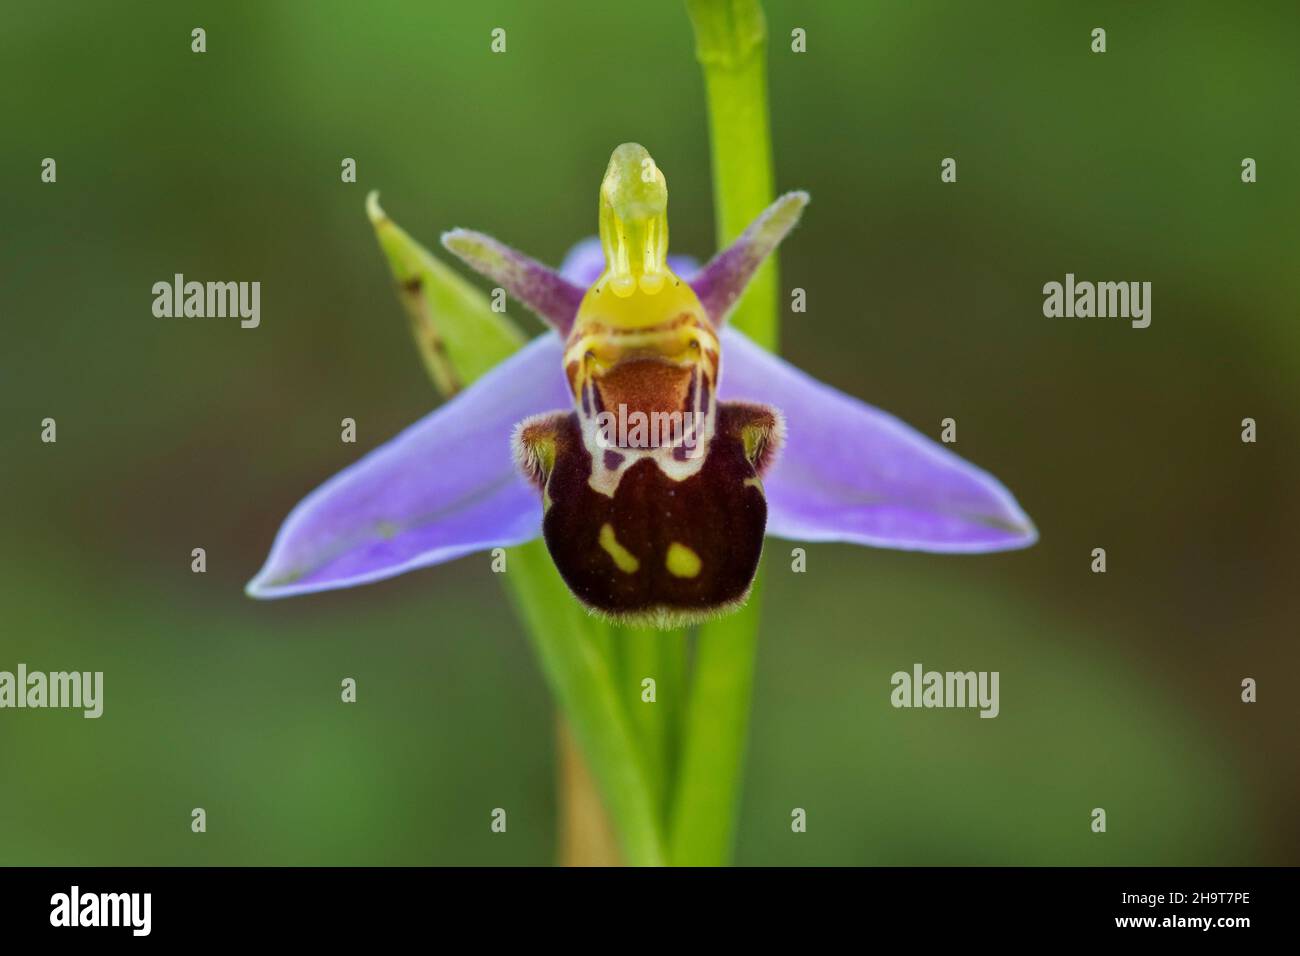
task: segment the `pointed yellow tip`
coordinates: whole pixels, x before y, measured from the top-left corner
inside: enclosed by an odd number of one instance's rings
[[[476,247],[468,230],[458,228],[443,232],[440,237],[440,241],[444,248],[461,255],[468,254]]]
[[[646,294],[654,294],[664,287],[667,274],[666,258],[668,243],[667,204],[668,196],[666,179],[646,149],[638,143],[624,143],[613,150],[600,190],[600,236],[606,264],[604,278],[614,293],[621,297],[631,296],[638,288]]]
[[[791,227],[798,221],[810,200],[810,194],[805,191],[791,191],[780,196],[774,204],[772,218],[773,224],[784,225],[788,222]]]
[[[440,234],[441,245],[471,268],[493,280],[510,284],[502,272],[507,266],[500,246],[485,234],[462,228],[456,228]]]
[[[378,190],[371,190],[366,197],[366,212],[373,226],[377,227],[387,220],[387,216],[379,204],[379,194]]]
[[[806,191],[800,190],[796,190],[784,194],[779,198],[783,204],[788,202],[796,205],[800,211],[809,204],[811,200],[810,194]]]

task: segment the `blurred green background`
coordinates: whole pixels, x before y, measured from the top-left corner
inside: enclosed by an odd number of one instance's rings
[[[0,476],[6,502],[0,551],[0,669],[104,670],[106,714],[96,722],[67,711],[0,711],[0,864],[546,864],[555,854],[552,703],[486,555],[348,592],[259,604],[242,595],[290,507],[322,480],[436,404],[362,207],[373,187],[394,219],[430,245],[449,226],[479,227],[551,263],[595,228],[597,183],[613,145],[644,142],[671,182],[673,250],[707,256],[714,248],[706,119],[688,21],[680,3],[486,2],[79,3],[8,0],[0,17],[0,315]],[[784,353],[816,375],[937,435],[942,417],[958,420],[958,452],[1001,477],[1037,522],[1043,541],[1028,552],[965,559],[812,544],[806,574],[789,573],[789,544],[773,540],[737,860],[746,864],[1300,864],[1297,673],[1300,278],[1297,268],[1299,20],[1295,3],[771,2],[771,103],[779,189],[808,188],[814,203],[782,255],[782,287],[807,289],[809,312],[784,317]],[[891,709],[889,675],[912,666],[1001,671],[1001,716]],[[153,318],[151,285],[178,272],[195,279],[262,281],[262,324]],[[1153,324],[1043,318],[1041,287],[1064,276],[1153,282]],[[359,680],[358,704],[338,702],[342,677]],[[489,833],[490,810],[509,810],[508,835]],[[358,420],[358,445],[339,443],[342,417]],[[1259,679],[1259,703],[1239,702],[1244,676]],[[1107,548],[1109,573],[1089,572],[1091,548]],[[359,183],[340,183],[341,158],[357,158]],[[940,184],[939,161],[957,158],[958,183]],[[190,573],[191,548],[207,548],[208,574]],[[1258,419],[1258,444],[1239,441],[1242,417]],[[1108,29],[1108,53],[1089,52],[1092,27]],[[808,810],[808,833],[790,833],[791,807]],[[57,418],[58,444],[39,442],[43,417]],[[507,29],[508,53],[489,53],[489,32]],[[192,27],[207,29],[208,53],[190,53]],[[208,833],[189,832],[194,806],[207,808]],[[1091,834],[1089,812],[1107,809],[1108,833]],[[1259,183],[1240,183],[1245,156],[1258,160]],[[38,179],[45,156],[57,158],[58,184]],[[792,28],[807,30],[807,54],[790,52]]]

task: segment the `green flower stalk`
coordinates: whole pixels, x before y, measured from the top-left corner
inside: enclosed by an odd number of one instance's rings
[[[679,775],[674,797],[669,850],[672,863],[683,865],[722,865],[731,859],[748,732],[761,605],[761,581],[756,580],[747,606],[735,615],[703,625],[698,636]],[[695,31],[696,55],[703,70],[707,94],[718,248],[726,248],[770,203],[775,192],[767,100],[765,19],[758,0],[688,0],[687,7]],[[729,321],[761,346],[775,352],[779,333],[777,264],[773,257],[760,266]]]
[[[767,92],[766,57],[767,29],[759,0],[687,0],[687,8],[695,33],[697,58],[703,71],[708,106],[717,240],[719,249],[727,247],[769,205],[775,192]],[[776,260],[771,258],[759,267],[729,322],[766,350],[777,351],[779,338],[778,283]]]

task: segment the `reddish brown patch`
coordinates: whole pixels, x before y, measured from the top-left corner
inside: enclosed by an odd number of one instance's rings
[[[692,370],[688,367],[680,367],[655,359],[636,359],[622,362],[598,379],[596,383],[604,408],[616,411],[620,405],[626,405],[628,412],[641,411],[646,413],[684,411]]]

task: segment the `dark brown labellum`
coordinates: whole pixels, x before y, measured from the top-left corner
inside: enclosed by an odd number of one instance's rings
[[[717,406],[717,426],[699,470],[680,481],[669,477],[653,458],[642,457],[623,472],[611,497],[592,488],[593,458],[584,443],[578,414],[559,412],[524,423],[518,440],[525,471],[543,489],[543,534],[553,561],[569,588],[588,607],[620,621],[668,626],[698,621],[744,602],[754,578],[762,549],[767,510],[760,475],[771,460],[779,427],[775,413],[761,406],[725,402]]]

